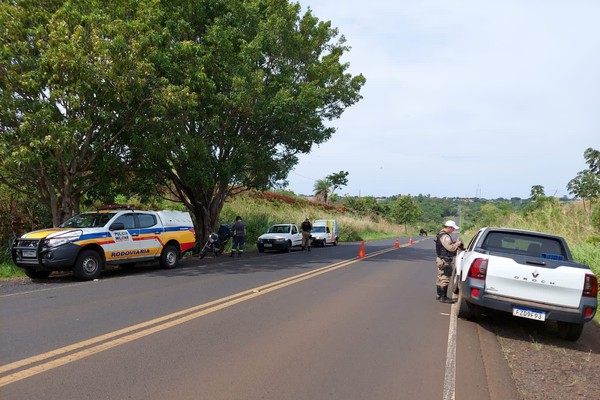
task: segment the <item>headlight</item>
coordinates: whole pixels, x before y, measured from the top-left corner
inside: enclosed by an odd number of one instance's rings
[[[72,231],[59,235],[55,236],[51,238],[46,238],[44,241],[44,245],[51,248],[60,246],[74,241],[80,238],[82,233],[81,231]]]
[[[284,238],[276,238],[275,240],[279,242],[286,241],[286,239]]]

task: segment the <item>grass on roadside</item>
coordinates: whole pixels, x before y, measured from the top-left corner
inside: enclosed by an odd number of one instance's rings
[[[15,266],[12,262],[8,261],[0,261],[0,279],[14,278],[19,277],[24,277],[25,275],[22,269]]]

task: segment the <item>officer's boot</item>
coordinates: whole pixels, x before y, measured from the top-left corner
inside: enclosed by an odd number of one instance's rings
[[[436,296],[436,300],[440,300],[440,299],[442,295],[442,291],[441,293],[442,287],[440,286],[436,286],[437,293]]]
[[[440,287],[440,296],[439,301],[444,303],[448,302],[447,291],[448,286],[443,286],[445,287]]]

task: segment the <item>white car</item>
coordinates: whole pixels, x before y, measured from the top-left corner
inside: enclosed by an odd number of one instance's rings
[[[260,253],[264,252],[266,250],[277,250],[290,252],[293,247],[302,246],[302,235],[296,224],[277,224],[270,227],[266,233],[258,237],[257,244],[257,248]]]
[[[328,220],[316,220],[313,225],[311,232],[311,242],[313,246],[319,245],[324,247],[328,244],[337,245],[339,237],[339,233],[337,220],[330,219]]]
[[[454,292],[459,294],[459,317],[474,319],[485,309],[492,309],[511,313],[513,316],[541,321],[552,320],[557,321],[560,335],[567,340],[577,340],[581,335],[584,323],[592,321],[597,309],[598,279],[588,266],[574,262],[566,241],[561,237],[538,232],[503,228],[493,228],[487,227],[480,230],[470,242],[466,250],[457,255],[455,273],[452,279]]]

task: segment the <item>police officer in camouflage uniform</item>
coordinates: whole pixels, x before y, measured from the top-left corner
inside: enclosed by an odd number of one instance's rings
[[[442,302],[451,302],[448,298],[447,291],[452,274],[453,262],[458,250],[463,247],[461,240],[453,241],[450,234],[459,229],[455,222],[449,219],[444,225],[444,227],[436,236],[436,255],[437,277],[436,286],[437,292],[436,299]]]

